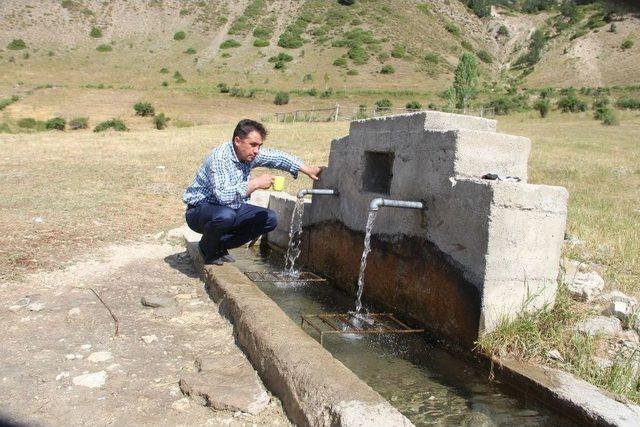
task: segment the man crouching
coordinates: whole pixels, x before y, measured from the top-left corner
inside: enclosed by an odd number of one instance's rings
[[[203,234],[199,246],[206,264],[221,265],[235,260],[228,254],[228,249],[236,248],[274,229],[277,225],[278,218],[274,211],[246,203],[253,191],[270,188],[274,177],[270,174],[264,174],[249,180],[250,170],[257,167],[265,167],[288,171],[295,179],[300,171],[316,181],[324,168],[318,166],[308,167],[297,157],[274,149],[261,149],[268,132],[261,123],[246,118],[237,124],[231,140],[215,148],[202,164],[193,181],[184,192],[183,201],[187,204],[186,219],[188,225],[193,231]]]

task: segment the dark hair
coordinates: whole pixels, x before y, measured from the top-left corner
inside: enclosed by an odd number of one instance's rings
[[[257,131],[261,136],[263,140],[266,139],[268,133],[264,125],[256,121],[249,119],[242,119],[236,126],[234,130],[232,140],[235,140],[236,135],[242,139],[244,139],[251,131]]]

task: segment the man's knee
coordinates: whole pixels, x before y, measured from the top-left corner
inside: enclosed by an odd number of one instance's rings
[[[213,212],[210,219],[212,225],[216,227],[225,228],[231,227],[234,223],[236,219],[236,213],[233,209],[226,207],[221,207]]]
[[[277,213],[273,210],[267,209],[267,218],[266,222],[265,227],[267,231],[271,231],[277,227],[278,222],[279,218]]]

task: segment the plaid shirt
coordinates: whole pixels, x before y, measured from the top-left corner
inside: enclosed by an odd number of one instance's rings
[[[299,158],[274,149],[262,149],[256,157],[250,162],[241,162],[237,157],[232,142],[228,141],[214,149],[202,164],[193,181],[185,191],[183,195],[183,201],[189,205],[197,205],[204,201],[237,209],[250,198],[247,195],[248,180],[251,169],[258,167],[266,167],[278,169],[290,172],[295,179],[302,164]]]

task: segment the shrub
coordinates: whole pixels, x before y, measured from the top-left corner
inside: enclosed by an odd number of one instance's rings
[[[33,129],[36,127],[37,123],[36,119],[30,118],[23,118],[19,120],[18,119],[17,125],[21,128],[29,129]]]
[[[616,102],[616,106],[619,108],[628,109],[640,109],[640,99],[632,98],[626,97],[628,98],[624,98],[620,99]]]
[[[136,115],[144,117],[151,116],[155,115],[155,110],[151,103],[147,102],[138,102],[133,107],[135,111]]]
[[[369,55],[364,48],[360,47],[361,46],[357,46],[350,49],[347,53],[348,57],[357,65],[361,65],[367,63],[369,59]]]
[[[268,62],[291,62],[293,59],[293,57],[286,53],[282,52],[277,55],[278,56],[273,56],[268,59]]]
[[[63,118],[59,117],[55,117],[45,122],[45,129],[64,131],[66,126],[66,120]]]
[[[253,36],[259,39],[265,39],[270,37],[271,35],[271,30],[267,28],[259,26],[255,28],[253,32]]]
[[[186,37],[186,33],[183,31],[179,31],[175,33],[174,34],[173,39],[177,41],[184,40]]]
[[[430,52],[425,55],[425,61],[429,63],[436,64],[440,61],[440,55],[436,53]]]
[[[304,43],[300,33],[290,31],[286,31],[282,33],[278,40],[278,46],[285,48],[288,48],[292,49],[301,47]]]
[[[411,110],[421,110],[423,107],[421,103],[417,101],[411,101],[406,104],[405,108]]]
[[[391,74],[395,73],[395,69],[392,65],[388,64],[384,66],[383,66],[381,70],[380,71],[381,74]]]
[[[270,45],[269,41],[265,39],[258,38],[254,40],[253,45],[255,47],[265,47]]]
[[[450,33],[457,37],[458,37],[461,35],[460,28],[455,24],[451,22],[447,22],[445,25],[445,29]]]
[[[564,112],[582,112],[586,111],[587,107],[586,103],[578,98],[574,94],[570,94],[565,96],[558,101],[558,107]]]
[[[183,52],[186,54],[195,54],[198,52],[193,48],[191,47],[187,49]]]
[[[13,39],[7,46],[8,49],[13,50],[21,50],[27,48],[27,46],[23,39]]]
[[[274,100],[274,104],[279,105],[284,105],[289,103],[289,93],[284,91],[280,91],[276,93]]]
[[[549,99],[544,98],[540,98],[534,105],[534,109],[536,109],[540,114],[541,118],[546,118],[550,110],[551,106]]]
[[[163,81],[161,84],[162,87],[167,87],[169,86],[169,82],[167,81]]]
[[[217,87],[220,93],[229,93],[230,90],[227,84],[223,82],[219,82],[221,83],[218,83]]]
[[[508,37],[509,35],[509,31],[507,27],[503,24],[498,28],[497,35],[499,36],[503,36]]]
[[[102,36],[102,32],[100,28],[98,27],[92,27],[92,28],[90,31],[90,37],[97,38],[103,37]]]
[[[127,131],[128,129],[123,121],[119,119],[112,118],[112,119],[99,123],[93,130],[95,132],[101,132],[110,129],[110,128],[116,131]]]
[[[275,61],[274,68],[277,69],[282,69],[286,68],[286,66],[285,62],[281,61],[277,61],[276,63]]]
[[[468,41],[464,40],[462,41],[461,42],[461,47],[466,50],[469,51],[473,51],[473,47]]]
[[[618,125],[618,120],[613,109],[610,108],[610,102],[608,98],[600,98],[595,101],[593,105],[594,115],[594,119],[601,120],[604,125]]]
[[[112,46],[107,44],[100,44],[100,45],[96,47],[96,50],[100,52],[109,52],[113,50]]]
[[[340,58],[335,59],[333,63],[334,66],[345,67],[347,66],[347,62],[346,58],[342,57],[338,57]]]
[[[88,128],[88,118],[84,117],[76,117],[78,118],[73,118],[69,123],[69,128],[72,130],[84,129]]]
[[[406,48],[404,45],[398,44],[399,45],[395,45],[393,49],[391,50],[390,55],[395,58],[403,58],[407,55]]]
[[[224,49],[235,48],[241,46],[241,43],[234,39],[227,39],[220,45],[220,49]]]
[[[628,38],[626,39],[625,39],[621,45],[622,50],[626,50],[632,48],[634,44],[634,42],[632,39]]]
[[[167,124],[170,120],[170,118],[166,117],[164,113],[160,113],[153,118],[153,122],[156,128],[156,129],[161,130],[166,128]]]
[[[389,99],[383,98],[385,99],[381,99],[375,102],[375,106],[379,109],[389,109],[392,107],[392,103]]]
[[[170,71],[166,68],[164,67],[160,69],[160,73],[162,74],[166,74]]]
[[[546,33],[539,29],[536,29],[532,35],[530,39],[527,52],[519,57],[514,64],[516,67],[519,66],[532,67],[539,61],[541,56],[542,50],[545,46],[547,42],[549,37]]]
[[[483,62],[489,64],[493,63],[493,58],[491,54],[487,51],[485,50],[481,50],[477,52],[477,54],[478,58]]]
[[[186,81],[179,71],[175,71],[173,77],[176,83],[185,83]]]
[[[342,5],[349,6],[355,4],[355,0],[338,0],[338,3]]]

